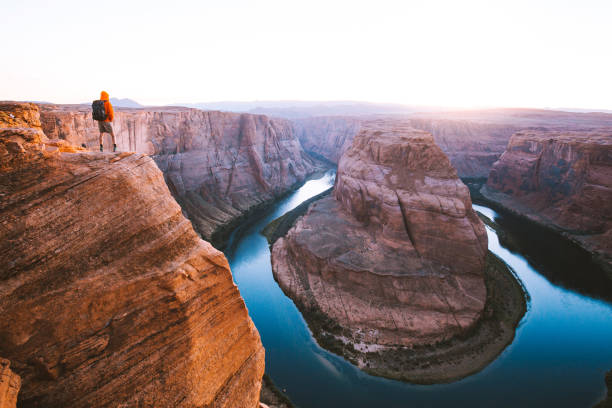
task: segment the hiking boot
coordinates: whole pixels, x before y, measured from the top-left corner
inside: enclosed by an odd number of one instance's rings
[[[104,145],[100,144],[100,152],[103,152],[103,146]]]

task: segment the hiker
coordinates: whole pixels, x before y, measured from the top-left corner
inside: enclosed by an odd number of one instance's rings
[[[97,100],[92,103],[92,109],[93,119],[97,121],[100,133],[99,137],[100,151],[103,152],[103,133],[108,133],[111,135],[113,144],[113,152],[116,152],[116,140],[111,123],[114,118],[114,113],[113,108],[109,100],[109,94],[105,91],[101,91],[100,100]]]

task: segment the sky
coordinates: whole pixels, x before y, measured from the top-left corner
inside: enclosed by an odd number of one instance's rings
[[[131,98],[150,105],[236,100],[347,100],[458,107],[562,107],[612,109],[612,0],[400,0],[310,0],[306,1],[278,0],[120,1],[0,0],[2,51],[3,60],[0,66],[0,100],[30,100],[80,104],[97,98],[102,88],[117,98]]]

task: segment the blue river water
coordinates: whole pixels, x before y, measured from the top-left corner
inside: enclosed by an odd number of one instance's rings
[[[378,407],[590,407],[605,395],[604,375],[612,366],[612,304],[553,283],[535,269],[521,253],[513,253],[500,244],[497,234],[487,226],[489,249],[512,267],[530,296],[529,309],[518,327],[515,339],[498,358],[480,372],[454,383],[435,385],[415,385],[368,375],[346,361],[318,346],[301,314],[290,299],[282,292],[272,275],[268,243],[260,232],[269,222],[333,185],[334,173],[330,171],[320,179],[308,181],[299,189],[278,203],[269,214],[236,236],[226,253],[236,282],[249,310],[250,315],[259,331],[266,351],[266,371],[279,386],[299,408]],[[494,210],[474,204],[475,209],[491,219],[499,217]]]

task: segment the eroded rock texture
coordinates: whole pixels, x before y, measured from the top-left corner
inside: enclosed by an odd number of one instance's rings
[[[304,152],[288,121],[280,119],[272,120],[262,115],[241,114],[174,107],[140,109],[117,109],[113,125],[119,150],[138,152],[153,155],[175,197],[202,236],[217,246],[221,246],[231,223],[246,213],[288,191],[314,171],[318,165]],[[91,108],[80,105],[41,105],[43,130],[49,137],[66,140],[75,145],[85,144],[88,148],[98,149],[98,127],[91,117]],[[109,136],[105,136],[106,146],[110,146]]]
[[[10,360],[12,369],[21,376],[23,384],[19,396],[19,407],[257,407],[264,366],[264,349],[233,280],[225,256],[198,237],[167,188],[162,174],[149,156],[132,153],[104,153],[80,151],[64,141],[49,141],[41,130],[35,104],[0,104],[0,315],[0,355]]]
[[[612,131],[584,132],[565,132],[523,131],[513,135],[504,153],[494,166],[488,179],[486,187],[482,191],[485,196],[516,212],[559,231],[595,254],[611,269],[612,257]]]
[[[0,357],[0,408],[16,408],[18,394],[21,384],[21,378],[10,369],[10,361]]]
[[[333,195],[315,202],[284,238],[277,240],[272,249],[273,271],[283,290],[303,307],[320,312],[351,331],[351,335],[365,343],[383,345],[431,344],[451,337],[471,327],[479,320],[485,303],[486,291],[483,276],[487,246],[487,239],[484,226],[472,209],[468,190],[458,178],[446,156],[436,145],[430,134],[407,127],[380,122],[369,122],[364,125],[350,148],[341,158]]]

